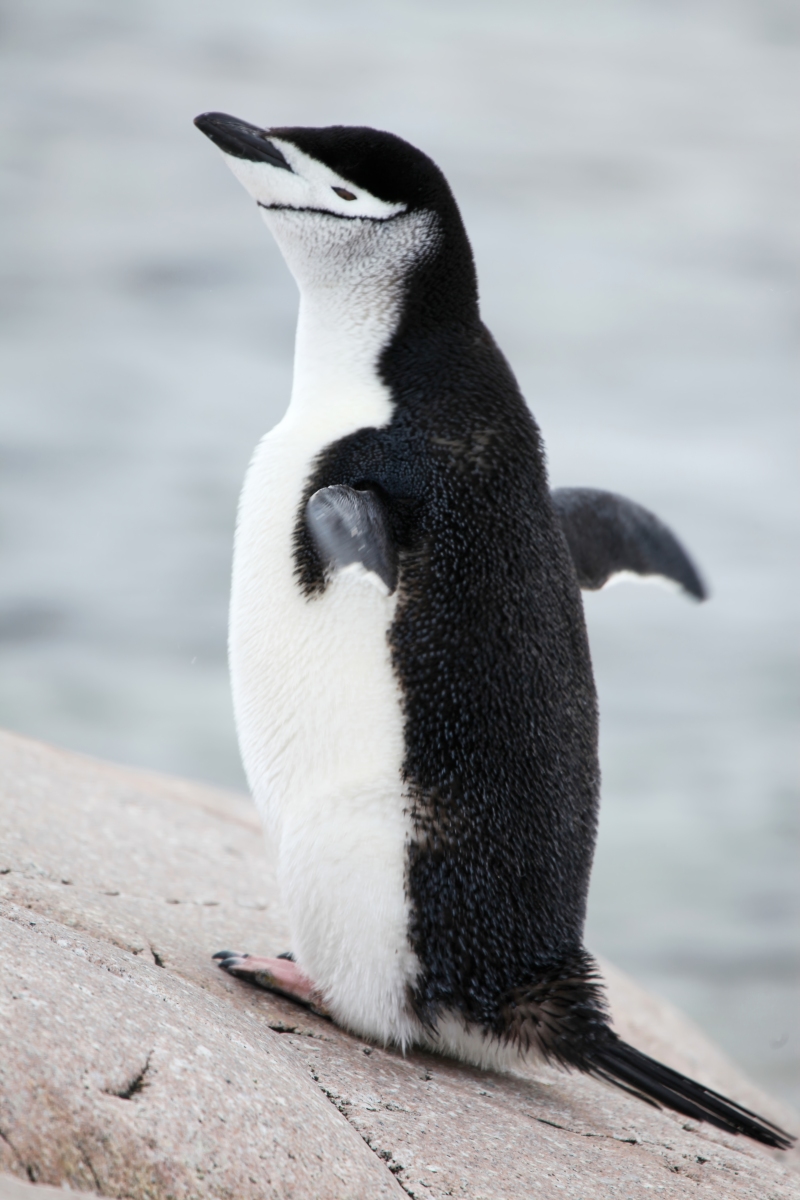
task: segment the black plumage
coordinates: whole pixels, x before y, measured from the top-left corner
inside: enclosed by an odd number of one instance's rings
[[[652,513],[640,505],[614,493],[591,488],[559,488],[551,495],[573,559],[580,586],[589,590],[601,588],[615,573],[628,571],[643,576],[658,576],[676,583],[697,600],[707,598],[707,590],[694,563],[673,533]]]

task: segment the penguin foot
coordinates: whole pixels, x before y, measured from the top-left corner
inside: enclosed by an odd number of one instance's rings
[[[329,1013],[319,992],[311,980],[297,966],[288,952],[275,958],[254,956],[244,953],[224,950],[213,955],[221,969],[236,977],[281,995],[308,1008],[319,1016],[329,1017]]]

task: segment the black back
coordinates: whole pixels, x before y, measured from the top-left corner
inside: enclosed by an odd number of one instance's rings
[[[508,365],[480,320],[473,258],[457,206],[442,173],[428,158],[393,136],[370,130],[271,130],[381,197],[436,211],[440,236],[409,277],[400,325],[379,364],[396,407],[388,427],[361,430],[326,448],[315,465],[298,513],[295,544],[298,577],[310,600],[325,587],[324,569],[303,521],[307,500],[318,489],[337,484],[373,489],[382,497],[400,556],[400,597],[390,639],[393,662],[405,702],[405,779],[416,833],[408,851],[407,887],[412,911],[409,939],[424,968],[412,998],[418,1015],[430,1023],[442,1009],[456,1008],[468,1019],[499,1031],[508,996],[580,951],[595,831],[598,783],[596,702],[580,595],[573,565],[550,500],[541,437]]]

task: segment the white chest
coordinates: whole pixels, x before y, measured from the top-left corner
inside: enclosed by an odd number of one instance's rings
[[[385,597],[367,581],[346,572],[335,576],[322,595],[306,598],[296,580],[292,539],[313,456],[321,447],[290,423],[284,423],[263,439],[251,465],[242,496],[234,562],[230,636],[231,673],[237,722],[245,765],[261,813],[276,833],[290,810],[319,806],[324,795],[356,790],[390,774],[398,781],[402,751],[402,724],[399,692],[391,667],[387,636],[397,597]]]
[[[230,631],[230,657],[233,697],[241,749],[254,797],[277,848],[279,875],[297,959],[324,992],[333,1013],[346,1024],[372,1036],[408,1042],[412,1029],[405,1011],[405,987],[418,968],[407,944],[408,909],[405,894],[405,855],[410,830],[402,784],[403,728],[401,696],[391,665],[387,635],[397,603],[363,577],[343,571],[332,579],[322,595],[306,598],[295,577],[292,535],[314,455],[332,439],[327,429],[322,442],[299,423],[288,419],[264,438],[255,455],[242,494],[234,560]]]

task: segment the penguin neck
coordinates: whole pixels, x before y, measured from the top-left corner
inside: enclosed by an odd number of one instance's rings
[[[301,292],[295,343],[293,386],[287,417],[291,422],[307,426],[325,437],[341,436],[362,426],[381,426],[390,420],[394,407],[389,389],[379,376],[378,362],[398,323],[402,298],[389,291],[377,294],[374,288],[354,289],[345,279],[341,285]]]
[[[321,215],[300,224],[299,214],[266,214],[300,290],[292,395],[285,421],[328,441],[366,426],[381,427],[391,419],[396,401],[386,368],[394,349],[414,358],[416,349],[450,342],[479,321],[474,263],[462,222],[453,201],[451,212],[437,215],[429,212],[411,212],[389,222],[332,222]]]

